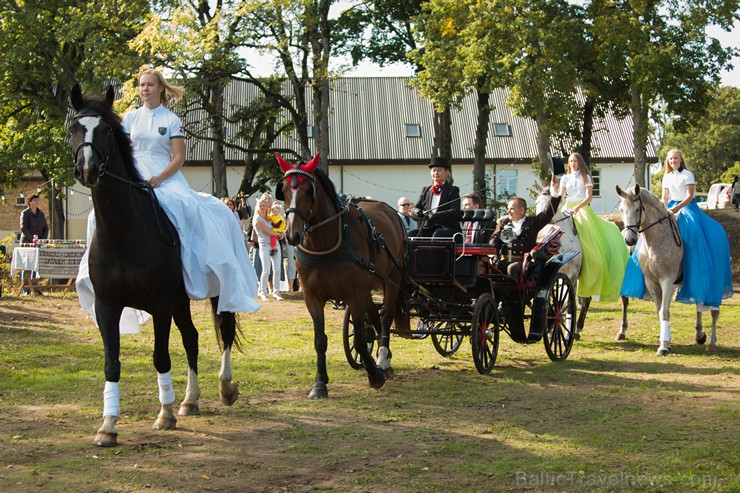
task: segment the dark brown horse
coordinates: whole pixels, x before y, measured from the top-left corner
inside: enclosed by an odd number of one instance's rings
[[[154,365],[158,373],[161,409],[154,429],[172,429],[177,425],[173,410],[174,398],[170,374],[171,363],[168,349],[171,323],[173,319],[181,333],[188,360],[188,383],[185,399],[180,406],[179,415],[191,414],[198,411],[199,390],[197,377],[198,333],[191,319],[190,302],[183,280],[179,240],[176,230],[159,206],[153,190],[142,178],[135,167],[131,144],[112,108],[114,93],[110,87],[105,97],[83,95],[78,84],[72,90],[72,103],[76,112],[70,130],[76,177],[81,184],[90,188],[95,211],[96,229],[89,247],[89,274],[95,293],[95,314],[104,345],[106,382],[104,393],[103,423],[94,440],[98,446],[114,446],[117,442],[116,422],[119,416],[120,341],[119,322],[124,306],[146,311],[152,315],[154,328]],[[216,313],[218,297],[211,300],[218,336],[223,343],[224,352],[219,376],[221,401],[229,406],[238,398],[238,389],[232,381],[230,358],[231,346],[238,343],[235,314],[226,312]]]
[[[393,320],[399,332],[409,332],[408,292],[404,287],[404,279],[406,240],[405,230],[396,211],[385,203],[369,200],[346,204],[340,200],[329,177],[318,168],[318,154],[308,163],[289,164],[276,154],[285,178],[281,189],[285,199],[287,220],[286,237],[289,243],[296,246],[297,266],[306,304],[314,323],[314,343],[317,356],[317,372],[314,385],[308,396],[311,400],[328,397],[327,385],[329,381],[326,364],[327,338],[325,332],[324,308],[328,300],[339,300],[345,303],[354,323],[354,343],[368,376],[371,387],[379,389],[392,374],[389,345],[390,325]],[[368,348],[364,322],[366,317],[380,333],[377,365]],[[383,288],[383,308],[381,317],[372,299],[372,291],[377,288]]]

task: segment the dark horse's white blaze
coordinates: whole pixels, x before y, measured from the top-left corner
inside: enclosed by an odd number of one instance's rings
[[[154,328],[154,347],[153,360],[157,375],[161,408],[153,427],[157,429],[175,429],[177,419],[174,412],[175,393],[170,372],[169,337],[173,319],[181,334],[188,361],[188,382],[185,399],[180,405],[179,415],[198,413],[199,388],[197,368],[198,334],[190,315],[190,300],[184,286],[179,242],[176,232],[166,217],[161,215],[153,192],[138,174],[134,166],[131,145],[120,124],[120,120],[112,111],[113,91],[110,87],[105,97],[83,97],[78,85],[72,90],[72,103],[77,113],[72,123],[70,141],[75,157],[75,177],[81,184],[90,188],[95,209],[96,229],[89,246],[87,263],[95,293],[95,318],[102,337],[105,355],[105,383],[103,395],[103,422],[94,440],[100,447],[117,445],[116,423],[120,415],[120,343],[119,322],[125,306],[145,311],[152,315]],[[217,312],[218,298],[212,298],[211,302],[219,340],[224,344],[219,389],[221,403],[232,405],[240,393],[232,378],[230,359],[231,348],[237,341],[235,313]]]

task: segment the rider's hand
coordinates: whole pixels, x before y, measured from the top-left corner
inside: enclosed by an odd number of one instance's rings
[[[424,214],[424,213],[421,209],[417,208],[414,208],[412,211],[412,216],[415,218],[420,219],[425,217]]]
[[[151,176],[147,181],[151,186],[153,188],[157,188],[161,185],[164,180],[163,180],[158,176]]]

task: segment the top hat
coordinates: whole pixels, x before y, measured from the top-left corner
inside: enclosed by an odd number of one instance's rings
[[[559,157],[551,157],[551,170],[553,175],[557,177],[561,176],[566,173],[566,168],[564,159]]]
[[[450,168],[450,164],[449,162],[446,158],[439,156],[433,158],[428,166],[429,168],[438,167],[442,167],[449,170]]]

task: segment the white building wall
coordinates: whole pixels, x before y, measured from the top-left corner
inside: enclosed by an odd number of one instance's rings
[[[329,174],[338,192],[358,196],[369,196],[374,199],[383,201],[395,208],[399,197],[404,196],[414,202],[418,199],[421,188],[431,182],[429,170],[426,165],[398,165],[368,166],[357,165],[355,166],[330,166]],[[627,164],[600,165],[601,177],[601,193],[592,200],[592,207],[597,214],[616,213],[619,201],[614,189],[616,183],[625,188],[634,184],[633,167],[632,163]],[[90,190],[76,183],[68,191],[67,214],[68,239],[85,239],[87,218],[92,208]],[[533,197],[530,192],[533,188],[535,177],[530,165],[497,165],[495,168],[498,175],[503,170],[516,170],[517,180],[517,194],[524,197],[531,206]],[[211,194],[213,186],[211,167],[185,167],[183,172],[190,186],[197,191]],[[473,192],[472,165],[457,165],[453,167],[454,184],[460,188],[461,196]],[[227,184],[229,192],[233,195],[239,187],[243,174],[243,167],[228,167],[227,172]],[[486,172],[489,177],[494,175],[494,166],[489,165]],[[250,197],[250,205],[254,206],[254,197]]]

